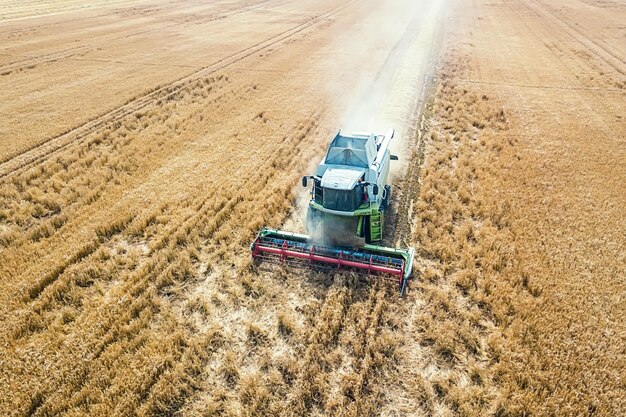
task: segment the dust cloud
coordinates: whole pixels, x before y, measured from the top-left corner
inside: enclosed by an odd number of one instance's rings
[[[336,76],[330,77],[323,86],[335,107],[338,115],[336,127],[346,133],[357,132],[385,133],[391,128],[395,129],[395,136],[391,143],[391,151],[400,159],[391,163],[389,183],[404,175],[411,155],[410,139],[415,133],[419,107],[422,100],[427,79],[434,70],[433,60],[436,48],[436,34],[445,20],[446,5],[450,0],[419,2],[412,0],[395,0],[396,8],[381,7],[380,12],[368,15],[346,35],[335,38],[329,49],[343,54],[347,51],[356,58],[350,63],[337,68]],[[310,197],[310,186],[306,191],[298,194],[296,207],[285,227],[305,231],[319,244],[330,244],[337,241],[346,245],[349,237],[355,235],[356,223],[349,225],[350,230],[346,230],[345,221],[324,218],[326,226],[321,228],[318,222],[307,219],[307,208]],[[363,240],[355,237],[354,247],[363,244]],[[310,171],[314,172],[318,161]]]
[[[391,144],[391,151],[401,159],[391,164],[390,181],[405,173],[410,154],[408,138],[415,133],[417,113],[427,79],[431,75],[435,48],[434,35],[440,25],[445,21],[442,17],[447,1],[434,2],[399,1],[394,13],[382,16],[378,23],[378,30],[369,32],[368,37],[352,41],[370,44],[377,44],[384,40],[391,46],[382,61],[367,60],[363,62],[363,70],[362,75],[355,74],[358,80],[358,92],[340,119],[340,126],[345,132],[362,131],[385,133],[391,128],[395,129],[395,136]],[[332,83],[332,91],[345,91],[353,86],[343,86]]]

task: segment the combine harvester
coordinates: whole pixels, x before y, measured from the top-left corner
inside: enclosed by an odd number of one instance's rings
[[[251,247],[253,259],[323,269],[348,269],[367,275],[376,275],[397,280],[403,295],[412,270],[414,249],[395,249],[377,245],[382,241],[384,212],[390,205],[391,187],[388,183],[390,161],[399,159],[390,153],[390,143],[394,135],[392,128],[386,135],[355,133],[347,136],[339,132],[332,141],[324,159],[318,166],[316,175],[302,177],[302,186],[307,187],[310,179],[312,183],[311,196],[307,213],[307,235],[293,233],[267,228],[261,229]]]

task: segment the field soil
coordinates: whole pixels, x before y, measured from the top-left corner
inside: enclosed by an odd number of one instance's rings
[[[452,172],[464,172],[462,159],[470,154],[481,166],[459,177],[458,199],[476,203],[476,209],[460,217],[468,222],[468,246],[474,245],[475,235],[493,226],[493,234],[484,235],[499,254],[496,258],[483,257],[471,271],[480,275],[453,279],[461,294],[481,291],[493,301],[487,303],[492,321],[500,328],[487,343],[492,346],[490,372],[502,396],[496,409],[511,415],[623,415],[626,411],[625,381],[626,365],[626,192],[626,26],[626,6],[623,2],[563,0],[559,1],[509,0],[498,2],[464,2],[460,9],[456,41],[447,50],[454,57],[444,69],[438,89],[433,117],[445,123],[434,131],[441,135],[432,144],[451,141],[453,155],[459,153]],[[481,270],[491,262],[493,277],[481,276]],[[490,114],[488,102],[500,107],[498,114]],[[445,124],[456,119],[472,128]],[[461,258],[474,249],[452,251]]]
[[[376,1],[372,0],[68,1],[4,2],[0,7],[0,398],[1,415],[353,415],[620,415],[626,413],[626,297],[626,120],[626,5],[613,1],[547,0]],[[385,243],[417,249],[415,273],[404,298],[391,283],[348,274],[315,272],[253,264],[248,246],[262,225],[302,232],[307,196],[298,179],[312,171],[333,134],[342,126],[359,130],[397,128],[393,151],[401,157],[392,174],[395,198],[385,230]]]

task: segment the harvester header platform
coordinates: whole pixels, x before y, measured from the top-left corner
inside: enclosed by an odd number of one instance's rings
[[[299,267],[311,267],[319,269],[348,269],[365,275],[375,275],[397,280],[403,294],[412,271],[414,249],[397,249],[379,246],[383,236],[384,213],[390,204],[391,186],[388,182],[390,161],[399,159],[390,153],[390,143],[395,133],[391,129],[387,134],[357,133],[345,135],[339,131],[330,144],[324,159],[319,165],[315,175],[302,177],[302,185],[307,188],[310,179],[312,183],[307,213],[307,235],[265,228],[260,231],[251,246],[253,259],[284,263]]]

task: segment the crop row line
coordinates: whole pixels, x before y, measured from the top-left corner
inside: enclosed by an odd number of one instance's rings
[[[183,26],[200,22],[205,23],[221,19],[256,9],[262,7],[262,4],[270,0],[262,0],[253,6],[251,6],[247,3],[230,10],[218,12],[204,17],[198,16],[192,18],[158,27],[152,27],[114,38],[68,48],[62,50],[35,56],[25,56],[23,59],[0,66],[0,75],[7,75],[12,72],[35,66],[35,65],[59,60],[69,58],[75,55],[91,51],[101,45],[106,45],[119,40],[123,40],[179,26]]]
[[[95,132],[114,123],[135,112],[145,108],[161,99],[166,99],[174,95],[182,89],[189,83],[228,67],[270,47],[275,46],[329,18],[351,5],[362,0],[349,0],[341,5],[309,19],[298,25],[219,60],[188,75],[163,86],[158,87],[147,94],[134,99],[123,105],[72,129],[65,133],[45,140],[39,143],[22,153],[0,163],[0,179],[4,178],[36,164],[48,158],[53,154],[68,147]]]
[[[556,13],[552,12],[549,8],[535,0],[528,0],[523,2],[526,7],[538,13],[551,18],[567,33],[580,44],[588,50],[611,66],[621,74],[625,74],[624,69],[625,60],[607,47],[603,45],[599,42],[592,39],[565,19]]]

